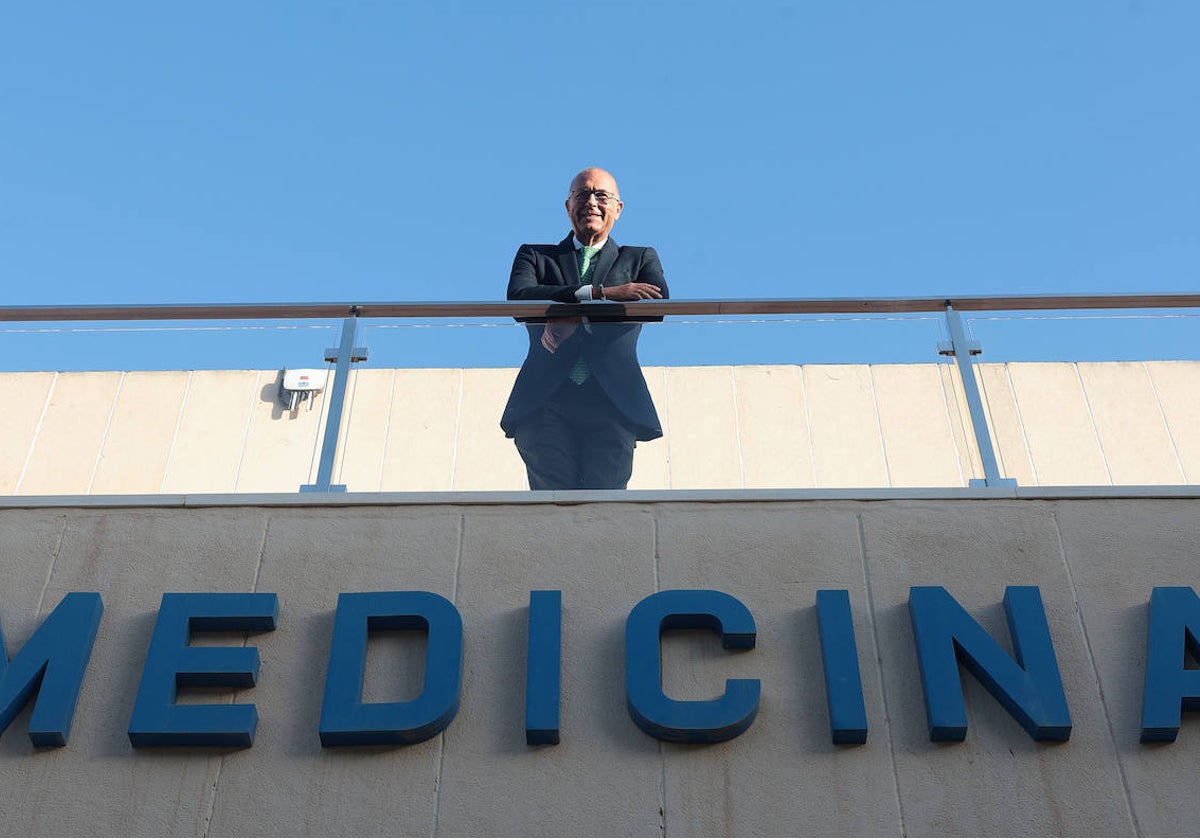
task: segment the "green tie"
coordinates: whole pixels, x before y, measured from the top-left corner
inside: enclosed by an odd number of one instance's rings
[[[592,246],[584,245],[581,250],[580,276],[582,284],[589,286],[594,267],[593,260],[600,249]],[[581,354],[575,362],[568,376],[575,385],[582,385],[590,375],[590,369]]]

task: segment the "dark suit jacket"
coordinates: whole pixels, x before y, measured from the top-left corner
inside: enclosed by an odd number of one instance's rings
[[[568,376],[578,356],[583,355],[595,380],[604,390],[638,440],[651,440],[662,436],[662,429],[637,358],[636,347],[641,325],[631,323],[590,323],[587,330],[582,324],[551,354],[540,344],[544,325],[528,324],[529,349],[501,420],[501,427],[510,438],[522,420],[546,401]],[[522,245],[514,260],[506,297],[511,300],[550,300],[573,304],[581,284],[572,235],[556,245]],[[610,237],[597,257],[591,280],[609,287],[638,281],[659,286],[665,299],[669,292],[658,256],[652,247],[618,246]]]

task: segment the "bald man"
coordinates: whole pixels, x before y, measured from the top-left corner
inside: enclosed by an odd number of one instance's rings
[[[640,324],[589,322],[585,306],[582,318],[554,319],[545,324],[528,324],[529,349],[501,420],[502,429],[515,443],[526,466],[531,490],[624,489],[630,479],[635,443],[662,437],[661,426],[635,352]],[[587,168],[572,179],[565,205],[572,230],[559,244],[525,244],[517,251],[506,292],[509,300],[544,300],[572,303],[603,300],[629,302],[667,298],[668,291],[659,259],[652,247],[620,246],[609,236],[624,207],[615,178],[602,168]]]

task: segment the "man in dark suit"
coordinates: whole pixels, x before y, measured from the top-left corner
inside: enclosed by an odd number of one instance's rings
[[[624,489],[630,479],[635,442],[662,437],[661,426],[637,358],[636,346],[641,327],[635,323],[597,323],[589,319],[585,308],[584,317],[553,319],[544,324],[528,324],[529,349],[500,422],[504,432],[513,439],[526,466],[531,489]],[[511,300],[547,300],[569,303],[602,300],[628,302],[666,298],[668,290],[657,254],[649,247],[618,246],[609,235],[623,208],[614,176],[599,168],[588,168],[573,178],[565,205],[573,232],[557,245],[522,245],[514,261],[506,296]]]

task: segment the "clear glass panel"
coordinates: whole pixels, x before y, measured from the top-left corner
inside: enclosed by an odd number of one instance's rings
[[[968,313],[963,315],[966,330],[971,337],[981,342],[984,358],[989,361],[1106,361],[1191,360],[1200,359],[1200,311],[1186,309],[1170,310],[1101,310]]]
[[[0,452],[0,494],[33,495],[294,492],[313,479],[327,405],[328,387],[302,400],[282,390],[284,368],[315,369],[312,385],[328,377],[325,349],[338,344],[340,321],[172,322],[6,323],[0,331],[0,395],[5,405],[3,420],[6,444]]]
[[[0,371],[237,370],[324,366],[324,349],[338,345],[341,321],[291,320],[200,321],[120,321],[5,323],[0,326]]]
[[[642,324],[564,323],[552,330],[555,354],[541,345],[546,328],[487,319],[373,323],[362,331],[372,356],[356,374],[349,396],[349,420],[337,478],[352,491],[526,490],[530,487],[526,458],[548,489],[603,489],[626,484],[620,472],[606,472],[606,425],[634,426],[637,440],[628,489],[664,489],[961,486],[979,470],[972,465],[953,370],[936,353],[943,334],[941,317],[689,317]],[[588,358],[592,369],[581,385],[568,382],[568,372],[584,340],[597,349]],[[564,465],[595,443],[601,467],[579,466],[574,479],[567,479]],[[509,411],[509,439],[500,424],[507,405]],[[526,374],[513,394],[523,363]]]
[[[965,319],[970,336],[981,343],[982,355],[975,358],[1001,472],[1016,479],[1021,486],[1165,486],[1200,483],[1200,405],[1194,396],[1200,392],[1200,324],[1196,310],[973,313]]]
[[[500,318],[362,320],[354,344],[369,351],[349,378],[331,481],[353,491],[525,491],[531,485],[517,439],[550,486],[621,487],[631,490],[963,486],[983,473],[954,359],[936,354],[948,335],[941,314],[908,316],[680,316],[643,324],[561,321],[551,328]],[[343,321],[14,323],[0,326],[0,390],[6,446],[0,453],[0,494],[293,493],[317,480],[334,383],[326,353],[339,343]],[[1200,379],[1195,311],[969,314],[963,320],[984,354],[974,358],[1000,472],[1024,485],[1195,484],[1200,476]],[[556,475],[558,461],[587,446],[609,459],[620,445],[605,437],[615,427],[636,429],[632,465],[571,482]],[[284,389],[284,369],[310,369],[309,391]],[[566,378],[585,344],[589,368],[577,386]]]

